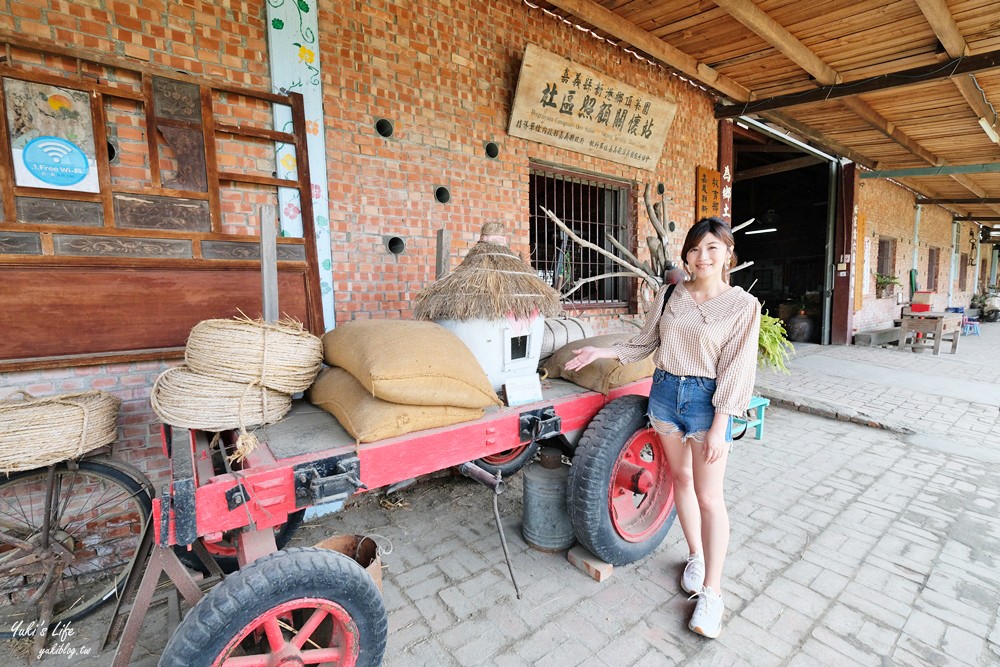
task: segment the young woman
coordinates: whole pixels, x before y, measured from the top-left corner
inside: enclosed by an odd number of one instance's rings
[[[734,238],[729,226],[716,217],[699,220],[688,233],[681,252],[687,279],[678,284],[665,304],[668,288],[660,289],[642,331],[630,340],[610,348],[582,347],[565,366],[570,369],[580,368],[599,358],[618,358],[623,364],[642,359],[655,351],[655,370],[649,401],[649,419],[661,442],[671,469],[677,513],[690,553],[681,581],[682,588],[698,599],[688,628],[711,639],[720,633],[724,606],[722,598],[721,577],[731,531],[723,494],[733,415],[744,414],[754,387],[760,319],[760,303],[741,288],[728,285],[729,270],[735,265]]]

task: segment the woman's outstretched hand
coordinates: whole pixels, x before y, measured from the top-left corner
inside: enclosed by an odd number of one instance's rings
[[[617,358],[616,352],[611,348],[602,348],[590,346],[586,346],[573,351],[574,355],[563,367],[567,370],[579,370],[597,359],[608,358]]]

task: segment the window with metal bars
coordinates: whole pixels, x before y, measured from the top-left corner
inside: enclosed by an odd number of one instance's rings
[[[926,289],[930,291],[936,291],[938,284],[939,259],[940,251],[938,248],[931,247],[928,251],[927,274],[927,284]]]
[[[632,239],[633,221],[631,187],[629,183],[535,165],[530,169],[530,240],[533,266],[541,278],[564,294],[569,294],[568,301],[581,306],[626,307],[631,297],[632,279],[622,275],[623,269],[595,250],[577,245],[545,215],[541,207],[551,211],[576,234],[590,243],[621,256],[608,239],[609,235],[628,249],[634,251]]]
[[[961,252],[959,262],[959,291],[967,291],[968,279],[969,255]]]

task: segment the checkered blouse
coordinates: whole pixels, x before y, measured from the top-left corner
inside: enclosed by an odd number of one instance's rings
[[[667,289],[662,287],[654,300],[650,313],[664,312],[658,321],[650,316],[639,334],[628,341],[614,344],[614,349],[623,364],[643,359],[655,351],[654,362],[657,368],[678,376],[696,376],[716,379],[716,391],[712,400],[717,412],[733,415],[744,414],[752,394],[756,374],[761,305],[754,297],[739,287],[733,287],[701,304],[696,303],[684,283],[679,283],[663,309],[663,302]]]

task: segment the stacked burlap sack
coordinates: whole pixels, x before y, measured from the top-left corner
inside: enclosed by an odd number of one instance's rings
[[[487,406],[502,405],[481,366],[466,345],[452,332],[433,322],[392,320],[356,320],[342,325],[323,336],[323,357],[330,368],[324,370],[307,393],[309,401],[334,415],[343,427],[359,442],[370,442],[429,428],[444,426],[480,418]]]
[[[185,349],[185,365],[166,370],[156,380],[151,395],[151,406],[162,421],[173,426],[214,432],[239,428],[242,432],[236,449],[240,457],[253,450],[257,442],[247,431],[248,427],[272,423],[281,419],[291,407],[291,395],[307,390],[322,367],[322,345],[320,339],[305,330],[300,322],[290,320],[268,323],[243,317],[230,319],[213,319],[202,321],[191,330]]]
[[[633,335],[624,333],[595,336],[567,343],[552,354],[542,366],[547,378],[562,378],[578,385],[607,395],[610,390],[653,375],[655,366],[651,355],[640,361],[623,364],[617,359],[599,359],[578,370],[568,370],[564,368],[565,364],[575,356],[573,352],[586,346],[603,347],[611,347],[614,343],[628,341]]]

